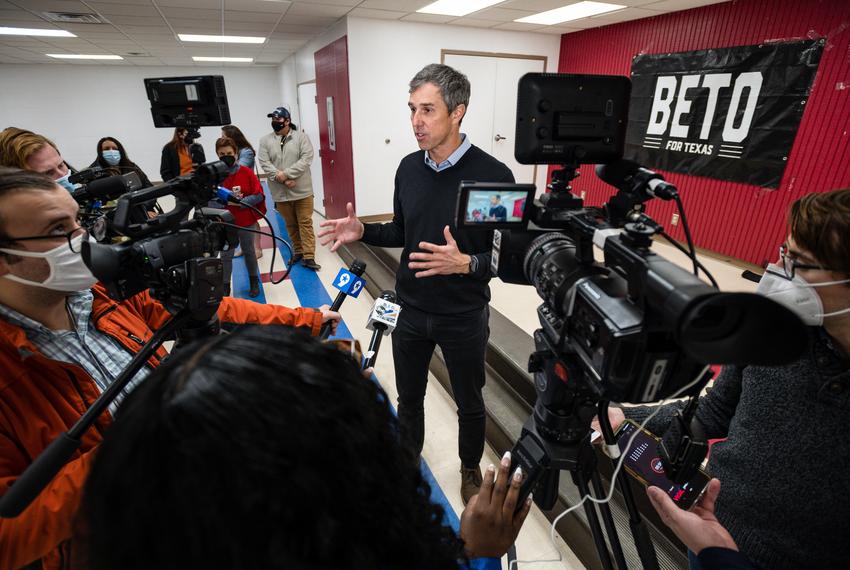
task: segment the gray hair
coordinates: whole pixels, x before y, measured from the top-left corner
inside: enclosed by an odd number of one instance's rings
[[[410,83],[409,93],[412,93],[428,82],[439,88],[442,97],[450,113],[461,104],[468,108],[470,93],[470,83],[465,75],[449,66],[441,64],[429,64],[416,74]]]

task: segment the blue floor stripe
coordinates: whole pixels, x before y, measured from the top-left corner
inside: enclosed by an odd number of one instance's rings
[[[332,299],[316,273],[298,264],[292,270],[290,277],[301,306],[314,308],[324,304],[332,305]],[[421,469],[423,476],[431,488],[431,501],[441,506],[445,512],[444,523],[452,527],[456,533],[460,531],[460,520],[432,473],[426,462],[421,460]],[[246,267],[243,257],[234,259],[233,270],[233,296],[248,299],[249,281]],[[276,210],[266,183],[263,182],[266,199],[267,215],[276,235],[288,241],[290,239],[283,219]],[[353,338],[343,319],[338,326],[337,333],[333,338]],[[284,256],[288,260],[289,250],[284,246],[276,242],[279,256]],[[261,292],[260,296],[251,300],[266,303],[265,295]],[[276,267],[283,267],[278,258],[275,262]],[[356,298],[345,302],[357,302]],[[377,382],[377,378],[373,374],[373,380]],[[395,407],[391,406],[395,415]]]

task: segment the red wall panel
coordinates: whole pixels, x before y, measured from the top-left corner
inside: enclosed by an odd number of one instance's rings
[[[850,2],[842,0],[736,0],[729,2],[569,34],[562,36],[559,66],[559,72],[629,75],[633,55],[649,53],[662,53],[758,44],[766,41],[823,37],[827,40],[809,100],[780,185],[777,189],[766,189],[744,184],[666,172],[664,176],[680,189],[697,246],[760,265],[776,259],[776,250],[785,235],[785,216],[788,204],[806,193],[850,186],[850,13]],[[600,181],[587,165],[575,186],[576,191],[586,190],[587,204],[599,205],[613,193],[613,189]],[[648,213],[665,226],[674,238],[685,239],[680,226],[670,227],[673,203],[649,202]]]

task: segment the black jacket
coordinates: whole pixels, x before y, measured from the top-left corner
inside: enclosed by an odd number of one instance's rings
[[[164,146],[162,150],[162,156],[160,170],[162,181],[167,181],[180,175],[180,162],[177,150],[173,145],[169,143]],[[195,143],[190,148],[190,156],[192,156],[194,164],[200,164],[206,161],[202,145]]]

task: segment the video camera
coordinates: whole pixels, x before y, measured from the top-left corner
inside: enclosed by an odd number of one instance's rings
[[[794,314],[763,296],[744,293],[723,293],[650,250],[655,235],[670,237],[644,211],[644,202],[656,196],[680,201],[676,189],[654,173],[622,158],[628,114],[630,83],[627,77],[532,73],[521,78],[518,88],[515,158],[523,164],[559,164],[546,193],[536,199],[533,184],[461,182],[456,209],[456,227],[469,231],[493,230],[492,274],[509,283],[533,285],[543,302],[537,310],[541,328],[534,332],[535,351],[529,357],[529,371],[533,373],[537,401],[511,456],[526,475],[519,504],[533,489],[535,502],[546,511],[556,502],[559,470],[570,470],[583,495],[589,494],[587,480],[595,475],[595,457],[589,446],[590,422],[610,402],[649,403],[673,396],[697,396],[711,377],[707,364],[781,364],[796,359],[805,346],[805,329]],[[579,165],[597,162],[599,176],[619,190],[604,206],[592,209],[570,191]],[[686,477],[705,456],[677,450],[661,456],[669,478]],[[680,431],[674,447],[691,442]],[[602,263],[595,259],[594,247],[602,251]]]
[[[217,307],[223,295],[222,266],[216,254],[223,249],[235,247],[238,242],[236,229],[222,224],[233,224],[232,214],[225,210],[205,207],[215,197],[218,186],[228,175],[227,165],[220,161],[201,165],[192,175],[182,176],[160,185],[126,194],[119,198],[113,219],[114,228],[130,240],[115,244],[84,243],[82,254],[85,262],[95,276],[106,286],[109,296],[117,300],[123,300],[147,289],[172,312],[185,308],[195,312]],[[168,195],[174,196],[176,204],[173,210],[136,222],[132,213],[138,206]],[[189,220],[189,213],[193,208],[194,216]]]

